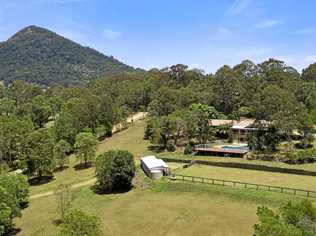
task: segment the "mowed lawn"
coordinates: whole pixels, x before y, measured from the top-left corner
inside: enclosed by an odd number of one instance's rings
[[[139,158],[145,155],[150,154],[152,153],[147,149],[150,144],[148,140],[143,139],[144,135],[145,121],[143,120],[141,121],[135,122],[133,126],[131,126],[127,129],[115,134],[111,137],[103,141],[98,145],[97,154],[99,154],[109,150],[117,150],[115,149],[127,150],[131,152],[136,160],[139,160]]]
[[[119,149],[128,150],[133,153],[137,162],[136,164],[139,164],[138,159],[142,156],[146,154],[150,154],[150,151],[147,151],[147,147],[149,144],[149,142],[143,139],[144,131],[144,121],[135,122],[130,128],[115,134],[111,137],[104,140],[99,143],[97,150],[97,154],[100,154],[106,151]],[[77,170],[74,168],[79,162],[75,156],[76,155],[71,155],[69,168],[54,173],[54,180],[48,183],[40,185],[35,186],[31,186],[30,190],[30,194],[33,195],[43,193],[50,191],[54,191],[59,185],[64,184],[69,184],[71,185],[86,181],[94,178],[95,172],[95,168],[91,167],[86,169],[81,169]]]
[[[288,187],[309,190],[316,191],[316,177],[312,176],[295,175],[289,174],[270,172],[251,170],[232,168],[217,167],[202,165],[194,165],[190,167],[176,172],[179,174],[194,176],[206,177],[218,179],[238,181],[251,183],[262,184],[284,187]]]
[[[247,235],[251,236],[253,232],[252,227],[257,221],[256,210],[258,206],[264,204],[274,208],[278,206],[290,198],[290,196],[271,193],[239,190],[227,187],[206,186],[199,184],[194,184],[160,181],[155,183],[152,188],[143,190],[135,189],[127,193],[103,195],[98,195],[94,193],[87,187],[77,190],[74,194],[75,198],[73,206],[95,215],[101,218],[104,235],[209,235]],[[56,235],[57,231],[57,227],[54,222],[58,219],[56,200],[54,196],[49,196],[43,198],[35,199],[30,201],[30,205],[27,209],[23,210],[23,217],[16,220],[16,226],[22,229],[18,235],[46,235],[44,236]]]

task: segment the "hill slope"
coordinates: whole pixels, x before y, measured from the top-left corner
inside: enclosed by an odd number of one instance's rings
[[[18,79],[45,85],[59,84],[70,85],[80,84],[98,77],[102,75],[113,75],[123,72],[134,71],[134,68],[130,67],[111,57],[106,56],[90,48],[82,46],[65,38],[60,36],[53,32],[36,26],[30,26],[20,31],[5,42],[0,43],[0,80],[7,82]]]

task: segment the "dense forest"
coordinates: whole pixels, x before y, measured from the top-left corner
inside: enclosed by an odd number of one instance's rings
[[[1,86],[0,93],[0,146],[2,163],[12,168],[26,168],[29,175],[52,171],[56,164],[53,160],[53,154],[54,146],[60,142],[67,142],[70,146],[69,151],[73,150],[77,135],[81,132],[90,132],[96,137],[100,138],[110,134],[114,124],[122,122],[130,114],[139,111],[148,111],[149,115],[144,138],[149,138],[153,144],[157,144],[164,148],[174,149],[180,139],[187,143],[206,143],[214,138],[216,131],[209,126],[209,118],[223,118],[238,119],[242,117],[251,117],[257,120],[263,120],[270,121],[269,131],[270,137],[265,133],[253,138],[254,148],[260,151],[268,150],[273,151],[281,138],[290,140],[293,131],[297,131],[302,137],[302,144],[307,146],[312,140],[313,125],[316,121],[316,75],[315,70],[316,64],[309,66],[301,75],[294,69],[285,65],[282,61],[271,59],[258,65],[246,60],[234,67],[224,66],[214,74],[206,75],[201,71],[179,64],[161,70],[155,69],[151,70],[147,73],[127,73],[92,81],[82,87],[73,87],[53,86],[44,90],[40,86],[17,80],[7,86]],[[54,126],[46,125],[54,121]],[[40,167],[44,162],[46,167]]]
[[[6,41],[0,44],[0,80],[7,82],[11,82],[17,79],[40,84],[45,85],[61,84],[66,85],[78,85],[105,75],[109,76],[124,72],[131,72],[135,69],[124,64],[112,57],[106,56],[90,48],[82,46],[43,28],[33,26],[29,26],[16,34]]]

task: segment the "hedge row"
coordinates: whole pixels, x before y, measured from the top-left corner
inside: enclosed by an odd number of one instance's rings
[[[191,163],[193,161],[197,164],[207,165],[220,167],[235,168],[246,169],[263,171],[283,173],[300,175],[311,176],[316,176],[316,172],[312,171],[297,169],[284,168],[280,167],[275,167],[263,165],[255,164],[240,163],[226,162],[217,162],[201,160],[192,160],[173,158],[160,158],[163,160],[167,162],[187,163]]]

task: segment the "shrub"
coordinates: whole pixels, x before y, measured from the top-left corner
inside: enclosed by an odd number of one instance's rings
[[[16,198],[20,207],[24,207],[28,203],[29,191],[29,185],[27,179],[24,175],[20,174],[16,174],[18,175],[6,175],[0,176],[0,186],[4,188],[10,194]]]
[[[29,191],[28,190],[28,183],[24,175],[2,175],[0,178],[0,235],[6,235],[14,228],[13,219],[15,217],[21,216],[21,207],[23,207],[27,204],[28,200]]]
[[[1,185],[0,188],[0,235],[6,235],[14,228],[13,219],[15,217],[21,216],[21,210],[19,204],[19,202],[15,195],[14,195],[9,191],[3,187]]]
[[[255,233],[253,234],[256,236],[270,236],[274,235],[285,236],[311,236],[316,234],[316,209],[311,201],[307,200],[303,200],[297,203],[289,202],[279,209],[279,214],[274,212],[266,207],[258,207],[257,212],[258,217],[260,223],[255,225],[254,226]]]
[[[166,147],[167,151],[170,152],[174,152],[176,149],[175,145],[171,143],[168,143]]]
[[[185,155],[189,155],[192,154],[193,150],[191,145],[189,144],[188,143],[185,147],[184,152]]]
[[[129,189],[132,185],[132,180],[135,174],[135,165],[133,156],[130,152],[118,150],[119,151],[109,151],[105,153],[98,156],[96,160],[96,171],[97,185],[96,187],[99,192],[107,192],[115,190],[120,190]]]
[[[9,232],[12,227],[13,227],[13,223],[11,215],[12,215],[12,211],[10,207],[7,206],[7,204],[0,202],[0,235],[4,235],[8,232]],[[0,193],[1,195],[1,191],[0,189]]]
[[[77,209],[70,209],[66,211],[65,215],[62,220],[63,223],[60,226],[60,235],[65,236],[79,236],[83,235],[88,236],[101,236],[102,234],[101,230],[100,229],[100,221],[97,217],[89,215]]]

